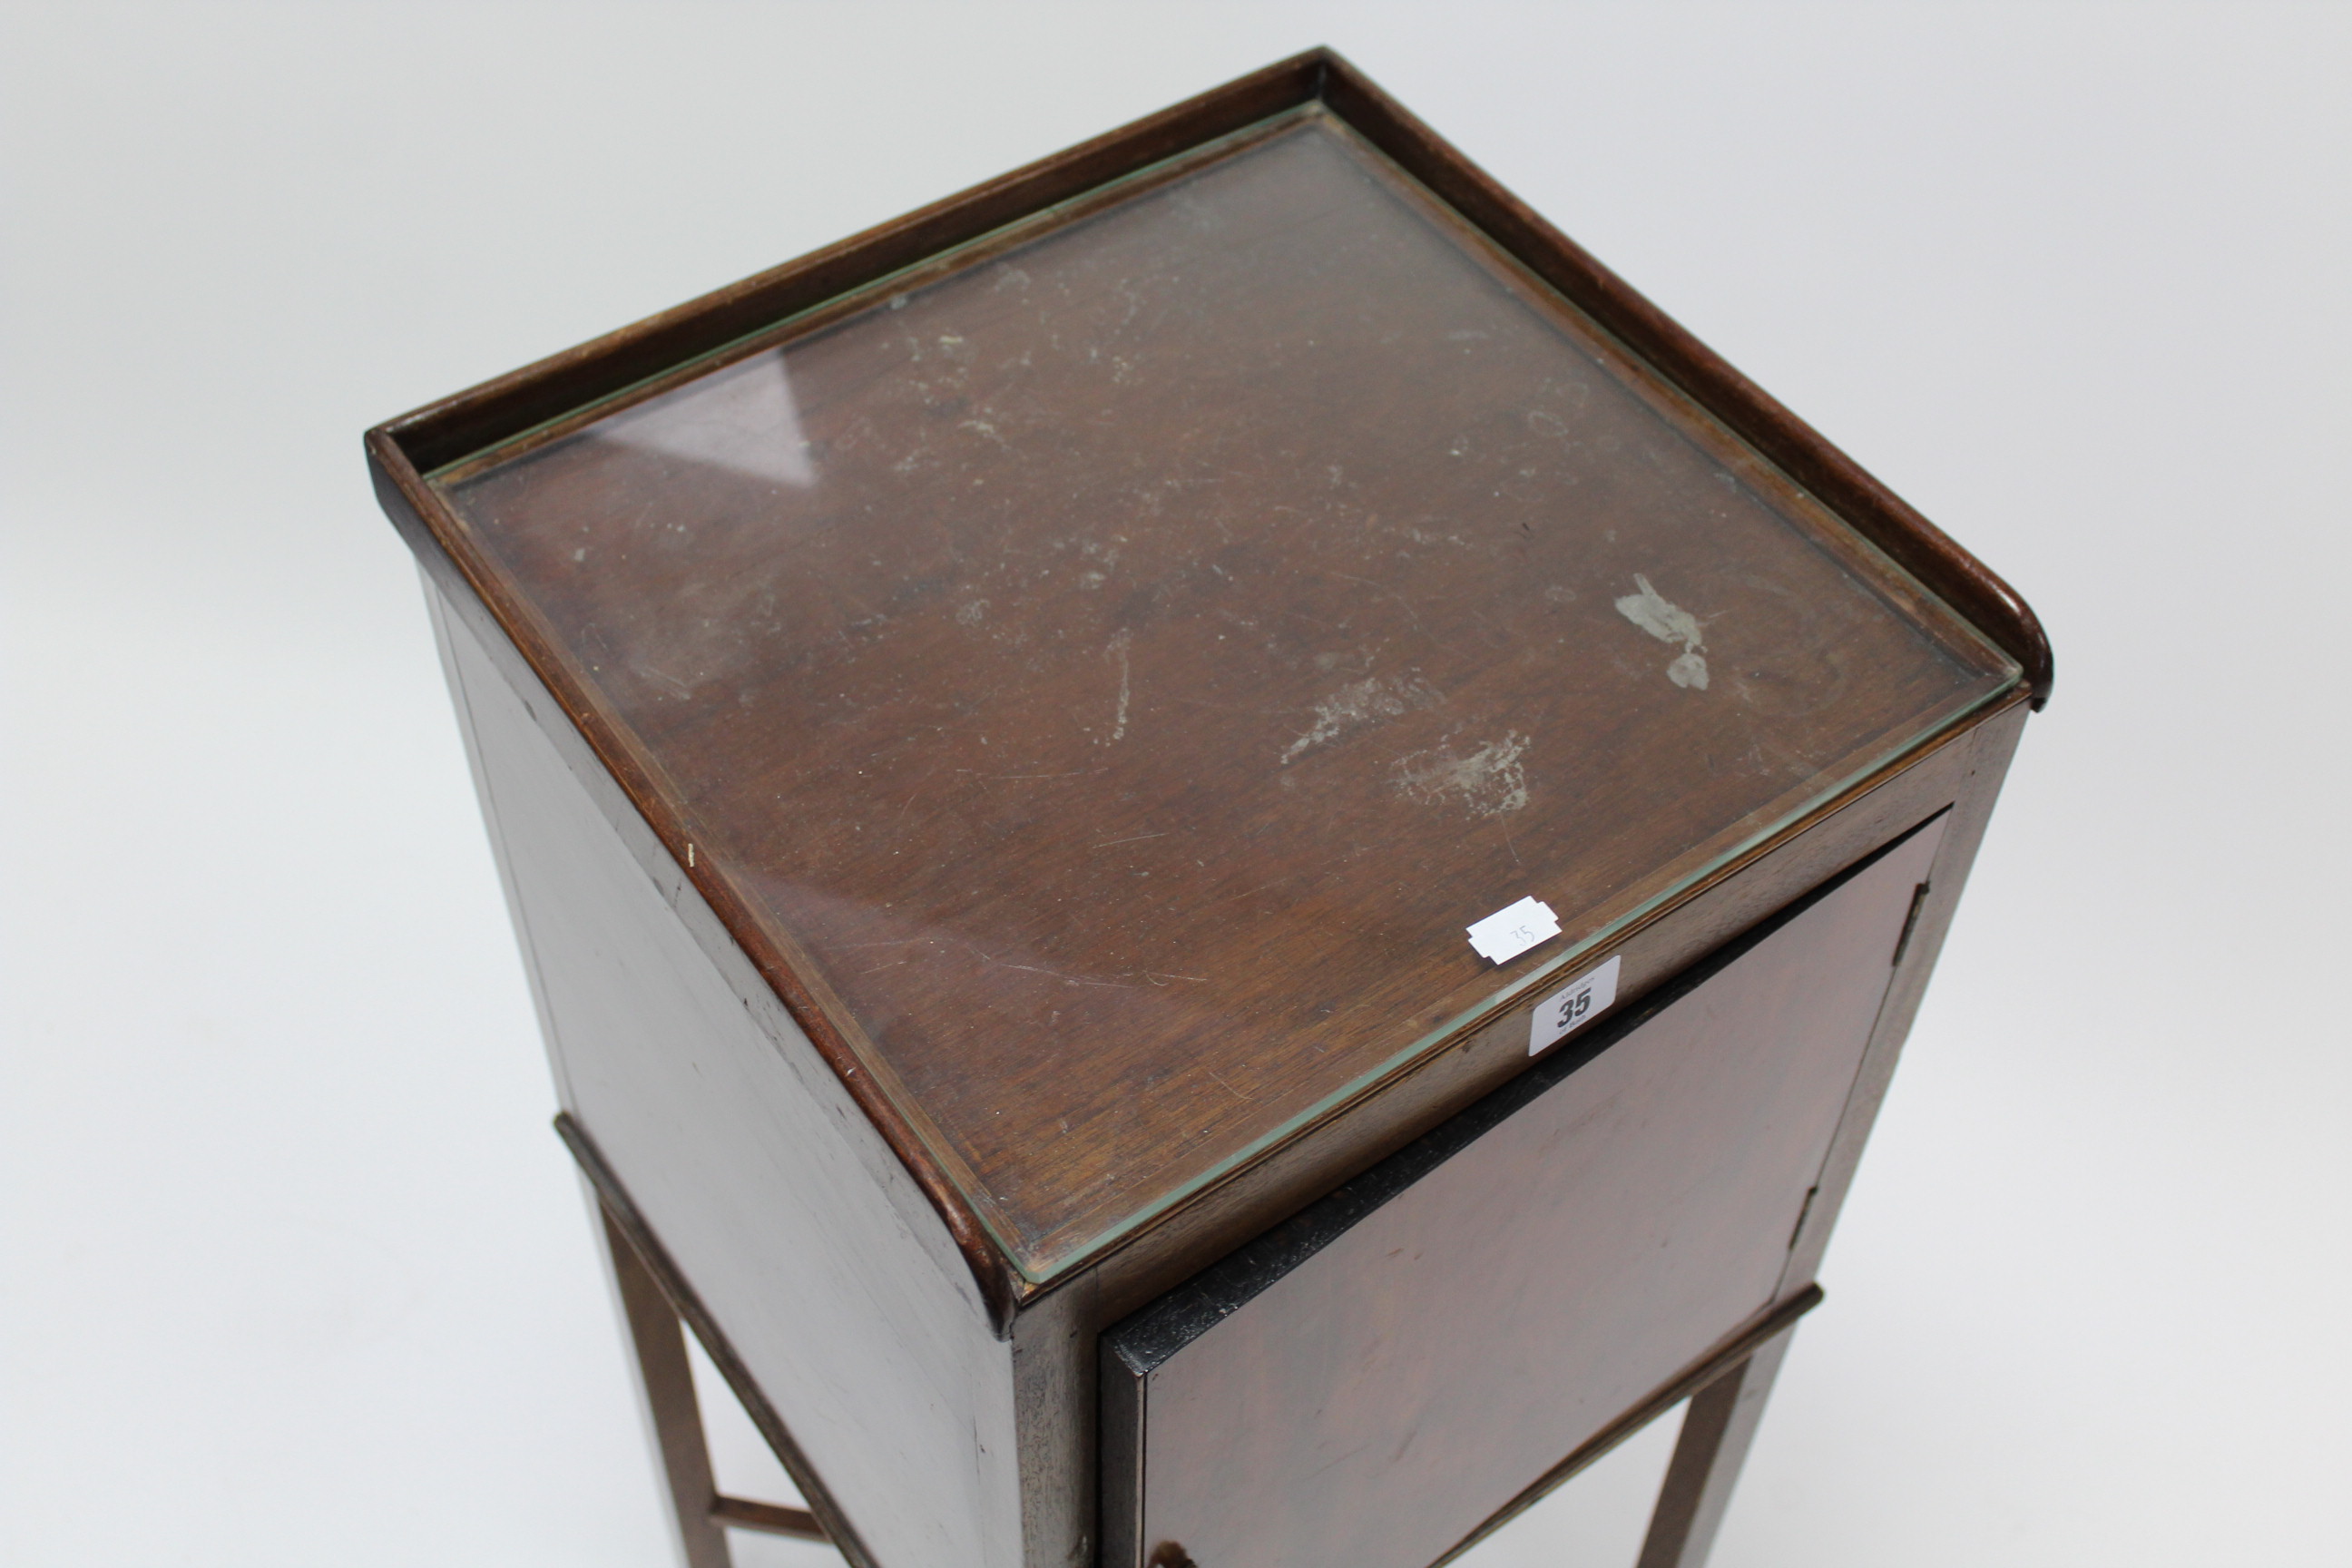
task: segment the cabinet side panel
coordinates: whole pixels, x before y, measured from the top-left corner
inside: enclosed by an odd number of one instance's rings
[[[1770,1302],[1808,1189],[1819,1172],[1892,973],[1897,937],[1941,831],[1933,826],[1889,852],[1338,1236],[1161,1361],[1140,1393],[1144,1552],[1172,1543],[1202,1568],[1420,1567],[1436,1558],[1554,1465]]]
[[[460,620],[436,605],[445,651],[566,1108],[582,1121],[882,1568],[1013,1568],[1022,1559],[1010,1346],[991,1333],[985,1309],[942,1224],[811,1045],[741,958],[682,876],[658,882],[611,823],[535,721],[538,713],[562,721],[543,691],[528,706]]]

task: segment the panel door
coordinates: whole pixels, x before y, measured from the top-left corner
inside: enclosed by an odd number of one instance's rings
[[[1614,1018],[1603,1014],[1517,1080],[1111,1331],[1104,1340],[1107,1563],[1191,1561],[1203,1568],[1424,1568],[1585,1442],[1773,1303],[1792,1234],[1826,1152],[1890,978],[1902,931],[1940,835],[1940,818],[1898,841]]]

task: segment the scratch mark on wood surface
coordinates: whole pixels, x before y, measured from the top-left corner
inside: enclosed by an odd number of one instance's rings
[[[1113,729],[1106,743],[1114,743],[1123,739],[1127,731],[1130,702],[1131,675],[1129,650],[1133,635],[1129,629],[1122,628],[1112,638],[1106,652],[1118,662],[1119,676],[1118,692]]]

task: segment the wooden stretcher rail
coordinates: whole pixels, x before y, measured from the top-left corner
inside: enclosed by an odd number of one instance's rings
[[[1774,1307],[1746,1328],[1721,1343],[1570,1455],[1447,1552],[1431,1568],[1451,1563],[1675,1406],[1745,1364],[1755,1352],[1822,1302],[1825,1292],[1815,1283]]]
[[[823,1542],[830,1540],[811,1512],[796,1508],[720,1495],[714,1497],[709,1510],[710,1519],[724,1525],[798,1539]]]

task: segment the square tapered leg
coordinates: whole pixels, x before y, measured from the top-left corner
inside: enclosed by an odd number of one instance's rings
[[[1794,1328],[1780,1333],[1692,1397],[1637,1568],[1703,1568]]]

